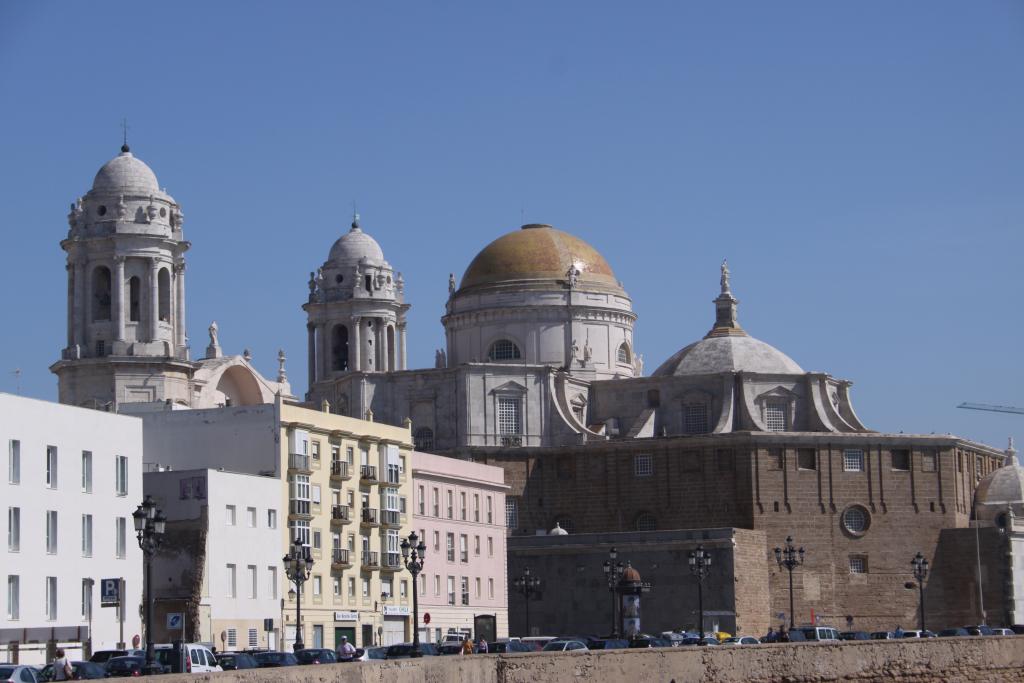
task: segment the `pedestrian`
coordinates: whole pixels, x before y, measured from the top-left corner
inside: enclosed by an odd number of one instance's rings
[[[770,627],[765,637],[764,641],[770,643],[774,643],[777,639],[777,635],[772,627]]]
[[[789,635],[785,627],[786,626],[780,626],[778,637],[778,642],[790,642]]]
[[[463,639],[462,645],[461,654],[465,655],[469,655],[473,654],[473,645],[471,640],[468,635]]]
[[[71,665],[67,658],[63,649],[58,648],[56,651],[56,656],[53,662],[54,681],[73,680],[73,673]]]
[[[480,654],[484,654],[488,653],[488,646],[486,640],[482,637],[481,637],[478,644],[477,653]]]
[[[904,632],[900,625],[897,625],[897,626],[893,636],[897,639],[903,638]]]
[[[344,661],[350,661],[353,657],[356,650],[352,644],[348,642],[347,637],[343,635],[339,644],[336,650],[338,659]]]

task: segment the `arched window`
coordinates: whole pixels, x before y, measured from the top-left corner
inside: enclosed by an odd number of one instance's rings
[[[387,369],[391,371],[396,370],[395,363],[395,331],[393,326],[388,325],[386,328],[386,336],[387,350],[386,348],[388,366]]]
[[[161,268],[158,273],[158,316],[160,321],[166,322],[170,322],[170,276],[167,268]]]
[[[631,362],[631,356],[629,347],[627,343],[623,342],[618,348],[617,353],[617,363],[628,364]]]
[[[106,320],[110,320],[111,316],[111,274],[109,269],[104,266],[99,266],[93,271],[92,286],[92,304],[93,314],[92,319],[95,321]]]
[[[139,277],[134,276],[129,279],[129,320],[137,323],[140,319],[140,289],[141,285]]]
[[[348,370],[348,331],[346,326],[342,325],[337,325],[332,329],[331,344],[331,367],[333,371],[344,371]]]
[[[414,442],[416,450],[427,451],[433,449],[434,445],[434,434],[431,428],[422,427],[417,429],[414,435]]]
[[[520,349],[515,343],[507,339],[502,339],[492,343],[488,356],[491,361],[500,361],[517,360],[521,358]]]
[[[645,512],[638,515],[635,520],[634,524],[636,531],[651,531],[657,529],[656,519],[652,514]]]

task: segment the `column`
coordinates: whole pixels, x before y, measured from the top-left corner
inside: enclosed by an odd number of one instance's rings
[[[69,259],[66,265],[67,277],[67,346],[70,348],[74,343],[75,315],[75,293],[74,266]]]
[[[112,279],[113,314],[115,322],[115,341],[125,341],[125,335],[124,286],[125,262],[125,257],[121,255],[114,255],[114,268]]]
[[[85,265],[81,259],[74,261],[74,275],[75,289],[74,293],[75,301],[74,305],[75,307],[74,344],[80,347],[84,345],[84,336],[83,336],[87,318],[85,310],[86,306],[85,296],[86,288]]]
[[[351,318],[350,330],[351,334],[350,347],[350,371],[357,372],[362,370],[361,363],[361,319],[356,315]]]
[[[313,385],[318,379],[315,370],[316,345],[315,338],[315,327],[310,322],[307,326],[308,342],[307,353],[308,375],[308,384],[310,391]]]
[[[399,370],[407,370],[406,341],[406,323],[400,323],[398,328],[399,334],[398,340],[399,348],[399,364],[400,362]]]
[[[186,338],[185,307],[185,263],[183,259],[182,261],[174,265],[175,287],[175,315],[176,345],[183,350],[187,343]]]
[[[381,342],[381,346],[379,351],[381,359],[380,368],[381,372],[386,372],[390,371],[390,349],[388,335],[389,325],[387,319],[381,318],[379,325],[379,337]]]
[[[317,376],[321,379],[327,379],[326,352],[327,341],[326,326],[323,322],[316,325],[317,336],[316,351],[316,368]]]
[[[159,319],[158,269],[159,265],[157,258],[153,257],[150,261],[149,286],[150,302],[150,341],[158,341]]]
[[[386,331],[383,318],[376,318],[374,326],[375,344],[375,369],[379,372],[384,371],[386,366]]]

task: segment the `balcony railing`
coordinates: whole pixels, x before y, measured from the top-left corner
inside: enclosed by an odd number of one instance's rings
[[[499,445],[503,447],[522,447],[522,435],[501,435],[499,438]]]
[[[338,478],[344,480],[348,480],[351,476],[348,463],[345,461],[336,460],[331,463],[331,471],[330,476],[333,478]]]
[[[362,567],[379,567],[379,553],[372,551],[363,551],[362,556]]]
[[[312,471],[310,465],[310,458],[308,455],[296,454],[289,454],[289,469],[297,471],[311,473]]]
[[[383,510],[381,513],[381,523],[386,526],[400,526],[400,512],[395,510]]]
[[[332,565],[351,565],[350,556],[350,552],[348,549],[338,548],[334,548],[332,554]]]
[[[289,513],[293,515],[311,516],[311,502],[307,500],[290,500],[289,505]]]
[[[347,523],[351,521],[351,508],[347,505],[333,505],[331,511],[331,521],[336,522]]]
[[[386,569],[396,571],[401,569],[401,558],[400,553],[394,552],[382,553],[383,559],[382,569]]]
[[[366,465],[362,465],[360,471],[360,477],[362,481],[375,482],[379,481],[377,475],[377,470],[376,466]]]
[[[361,511],[361,523],[369,525],[378,525],[378,510],[373,508],[364,507]]]

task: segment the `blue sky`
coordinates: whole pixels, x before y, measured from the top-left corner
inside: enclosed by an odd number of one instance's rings
[[[13,391],[18,367],[24,394],[55,399],[56,379],[48,370],[65,340],[65,271],[61,240],[69,203],[89,189],[95,171],[118,151],[121,117],[128,117],[130,144],[184,209],[189,240],[188,321],[194,354],[202,353],[208,322],[217,319],[227,352],[251,348],[257,367],[272,375],[277,347],[285,348],[295,390],[305,391],[305,282],[349,222],[353,202],[407,285],[410,366],[432,366],[450,271],[459,277],[477,250],[523,222],[546,222],[579,235],[603,252],[633,298],[639,318],[635,340],[649,371],[710,328],[721,259],[728,256],[743,326],[805,367],[853,380],[855,405],[866,424],[881,431],[951,432],[1003,447],[1008,435],[1024,435],[1024,416],[956,410],[962,400],[1022,406],[1020,254],[1024,245],[1024,3],[1009,1],[809,3],[805,2],[241,3],[0,3],[0,191],[7,256],[0,277],[6,333],[0,339],[0,390]]]

